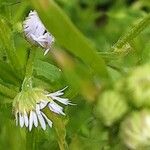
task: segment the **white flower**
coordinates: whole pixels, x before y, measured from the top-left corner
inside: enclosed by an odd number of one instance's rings
[[[54,42],[54,38],[47,30],[41,21],[36,11],[34,10],[35,11],[30,11],[29,15],[28,16],[24,22],[23,23],[23,29],[26,37],[28,41],[32,43],[33,44],[38,45],[44,48],[45,50],[44,55],[46,55],[50,49],[53,42]]]
[[[46,116],[42,110],[43,109],[46,107],[48,107],[50,111],[61,115],[65,115],[65,113],[63,111],[63,107],[59,105],[56,103],[57,101],[65,105],[72,105],[72,103],[66,98],[59,97],[61,96],[65,93],[63,92],[66,88],[63,89],[53,93],[48,93],[48,92],[41,89],[35,88],[25,91],[21,91],[15,98],[13,103],[13,107],[15,112],[16,124],[17,126],[19,123],[20,127],[21,127],[25,126],[29,128],[29,131],[31,131],[33,127],[33,126],[38,127],[39,123],[44,131],[46,128],[46,124],[48,124],[51,128],[52,126],[52,121]]]

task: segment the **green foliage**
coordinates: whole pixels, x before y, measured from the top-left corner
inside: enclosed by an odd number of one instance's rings
[[[42,61],[40,60],[36,60],[35,63],[34,68],[38,76],[42,76],[51,81],[51,82],[58,81],[60,79],[61,75],[61,70],[59,69],[55,66],[47,62]]]
[[[150,66],[149,68],[150,53],[150,30],[149,26],[150,22],[150,5],[149,0],[139,0],[135,1],[125,0],[62,0],[32,0],[28,1],[6,0],[0,0],[0,134],[0,149],[16,150],[25,149],[39,150],[43,149],[64,150],[120,150],[137,149],[142,148],[142,150],[149,149],[149,139],[150,135],[149,130],[150,126],[149,121],[150,116],[149,111],[150,90],[149,78]],[[53,128],[47,128],[44,132],[40,127],[32,129],[32,133],[25,129],[15,125],[15,121],[12,115],[12,105],[14,97],[19,93],[25,84],[24,77],[29,81],[32,74],[33,86],[53,91],[62,87],[69,86],[65,94],[73,103],[78,104],[69,107],[65,110],[66,116],[62,117],[54,114],[45,109],[44,111],[53,122]],[[56,42],[47,56],[43,56],[43,50],[30,45],[25,39],[22,30],[22,22],[29,11],[36,9],[41,19],[49,32],[54,35]],[[29,65],[33,64],[33,68]]]

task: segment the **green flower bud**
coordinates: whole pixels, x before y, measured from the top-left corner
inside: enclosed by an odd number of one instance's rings
[[[130,149],[145,150],[143,149],[149,146],[150,146],[150,111],[146,110],[142,110],[141,112],[135,112],[131,114],[122,122],[120,130],[120,136],[122,140],[123,143]]]
[[[150,106],[150,65],[146,65],[139,67],[134,70],[128,78],[127,81],[127,90],[128,92],[131,96],[131,100],[133,104],[137,107],[146,106]]]
[[[99,97],[97,105],[95,107],[95,112],[96,116],[100,118],[106,126],[110,126],[115,122],[119,120],[127,111],[127,105],[123,96],[117,92],[115,91],[107,91],[105,92]]]

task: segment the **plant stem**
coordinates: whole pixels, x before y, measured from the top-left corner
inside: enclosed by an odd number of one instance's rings
[[[57,136],[57,140],[60,150],[68,150],[68,144],[66,143],[65,136],[67,135],[61,135],[61,131],[59,131],[60,129],[59,128],[55,128],[55,129]]]
[[[26,67],[26,72],[25,77],[30,77],[28,78],[32,77],[33,71],[34,57],[35,59],[36,50],[30,50],[29,55],[29,56]]]
[[[32,80],[33,68],[34,60],[36,52],[36,50],[30,50],[29,55],[29,56],[26,67],[26,71],[24,80],[22,86],[22,90],[27,90],[32,88]]]
[[[105,61],[108,61],[114,59],[115,59],[126,56],[132,49],[131,48],[129,42],[131,41],[139,35],[150,23],[150,14],[149,14],[145,17],[138,23],[127,32],[121,37],[120,38],[112,47],[112,49],[108,52],[99,52],[99,53],[102,57],[103,59],[104,57]]]
[[[60,150],[66,150],[70,149],[68,147],[68,145],[66,141],[66,126],[65,128],[66,124],[65,121],[60,117],[57,115],[49,111],[50,110],[46,108],[45,110],[44,110],[47,115],[52,121],[53,122],[55,131],[57,136],[57,140],[59,147]]]
[[[35,49],[31,49],[29,52],[29,56],[26,67],[26,71],[24,80],[22,86],[22,90],[28,90],[32,88],[32,82],[33,68],[34,60],[36,52],[36,51]],[[28,150],[32,150],[36,149],[33,147],[35,147],[34,143],[35,145],[34,140],[35,142],[35,132],[33,129],[32,132],[27,131],[26,134],[26,149]]]
[[[123,45],[124,45],[131,41],[132,40],[142,32],[150,23],[150,14],[149,14],[145,17],[138,23],[133,27],[126,33],[121,37],[113,47],[114,51],[117,49],[119,49],[123,47]]]

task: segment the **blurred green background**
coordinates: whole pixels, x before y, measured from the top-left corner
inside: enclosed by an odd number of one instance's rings
[[[9,150],[22,150],[26,149],[45,150],[51,149],[52,150],[66,149],[75,150],[127,150],[132,147],[124,141],[124,138],[120,138],[120,124],[128,114],[135,111],[140,112],[140,110],[146,107],[143,103],[137,107],[127,102],[135,93],[126,94],[124,82],[132,70],[138,66],[149,62],[150,56],[150,28],[147,26],[150,21],[150,16],[142,27],[143,32],[137,32],[137,37],[133,39],[131,29],[135,26],[144,18],[149,15],[150,9],[150,0],[54,0],[24,0],[20,1],[16,0],[0,0],[0,150],[6,149]],[[12,105],[13,99],[20,90],[24,76],[26,64],[28,57],[29,50],[32,46],[25,40],[22,29],[22,23],[29,11],[36,9],[41,19],[47,28],[54,36],[56,41],[48,55],[44,56],[42,48],[36,48],[36,58],[34,64],[34,85],[52,91],[54,91],[69,85],[64,95],[77,105],[67,107],[65,111],[68,116],[60,118],[60,122],[57,127],[49,128],[44,132],[40,127],[35,129],[30,133],[24,128],[16,127],[12,111]],[[126,42],[121,47],[115,47],[115,44],[121,36],[131,34]],[[131,145],[135,143],[141,146],[140,150],[150,149],[150,147],[142,147],[141,141],[131,137]],[[60,141],[68,144],[63,149],[60,145]],[[103,93],[110,90],[117,93],[109,93],[103,96]],[[111,99],[111,101],[107,100],[103,103],[100,99]],[[145,89],[150,89],[150,82]],[[142,76],[149,74],[150,69]],[[124,137],[130,140],[130,136]],[[59,132],[57,128],[62,128]],[[62,71],[57,70],[59,67]],[[150,143],[149,139],[146,143]],[[106,97],[112,95],[108,98]]]

